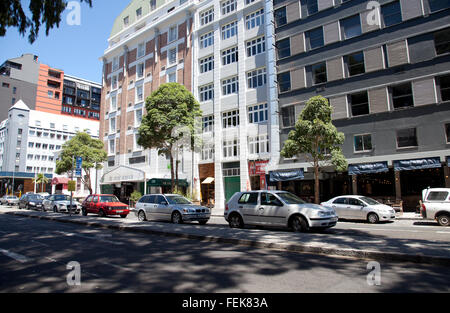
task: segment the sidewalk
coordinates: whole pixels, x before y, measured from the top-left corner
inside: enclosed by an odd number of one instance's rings
[[[70,216],[58,214],[12,209],[1,209],[0,213],[8,214],[54,221],[84,225],[92,227],[99,227],[124,231],[150,234],[212,242],[216,242],[287,251],[350,257],[354,258],[372,260],[423,263],[445,266],[450,266],[450,243],[421,240],[398,239],[381,236],[376,237],[367,235],[363,232],[355,236],[343,235],[333,235],[325,233],[294,233],[282,230],[240,229],[231,229],[227,227],[218,227],[217,225],[203,226],[197,224],[183,225],[175,225],[167,223],[140,223],[130,219],[102,218],[92,215],[87,217],[79,216]]]

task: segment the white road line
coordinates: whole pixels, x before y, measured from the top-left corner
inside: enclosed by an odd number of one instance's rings
[[[21,263],[25,263],[29,261],[29,259],[28,258],[24,256],[7,250],[1,249],[0,248],[0,253],[1,253]]]
[[[55,233],[61,234],[68,237],[77,237],[85,239],[94,240],[111,244],[116,245],[123,245],[123,243],[121,242],[106,240],[102,238],[100,238],[94,235],[95,236],[89,236],[73,233],[64,232],[60,231],[55,231]]]
[[[450,234],[450,232],[442,231],[439,231],[435,233],[439,234]]]

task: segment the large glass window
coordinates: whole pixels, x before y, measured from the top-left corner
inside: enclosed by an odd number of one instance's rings
[[[225,128],[230,128],[239,126],[240,123],[239,118],[239,110],[235,110],[231,111],[222,113],[222,126],[225,130]]]
[[[356,135],[354,138],[354,151],[357,152],[370,152],[372,149],[372,138],[371,134],[366,134],[364,135]]]
[[[399,1],[395,1],[390,3],[389,3],[381,7],[381,12],[383,19],[384,26],[387,27],[397,24],[401,23],[402,21],[402,15],[400,3]]]
[[[265,52],[265,37],[263,36],[264,37],[260,37],[247,42],[246,41],[247,53],[247,57],[249,57],[257,55]]]
[[[319,84],[326,83],[327,81],[327,67],[325,62],[324,62],[312,66],[312,70],[313,80],[314,84]]]
[[[203,86],[199,88],[200,100],[200,102],[204,102],[206,101],[213,100],[214,98],[214,84],[208,84],[210,85]]]
[[[446,75],[439,78],[439,82],[441,94],[441,97],[442,101],[450,101],[450,75]]]
[[[200,73],[205,73],[213,70],[214,68],[214,55],[207,57],[200,60]]]
[[[394,109],[399,109],[407,107],[412,107],[414,106],[414,102],[411,83],[405,83],[407,84],[403,84],[391,87],[393,105]]]
[[[319,27],[319,28],[314,29],[307,32],[307,38],[309,38],[309,43],[310,49],[315,49],[324,46],[324,40],[323,31],[323,27]]]
[[[278,52],[278,59],[282,59],[283,58],[288,57],[291,55],[290,44],[290,38],[286,38],[276,42],[276,48]]]
[[[248,88],[255,88],[260,87],[266,84],[267,80],[266,75],[266,70],[267,69],[264,68],[255,70],[252,71],[247,73],[247,80]]]
[[[278,74],[278,78],[279,92],[286,92],[291,90],[291,78],[289,70],[288,72],[286,72]]]
[[[236,47],[235,47],[222,51],[222,65],[227,65],[233,63],[238,62],[238,48]]]
[[[447,53],[450,53],[450,27],[446,29],[435,33],[434,38],[435,44],[436,54],[439,55]]]
[[[200,22],[202,26],[211,23],[214,19],[214,7],[211,7],[211,8],[207,10],[200,13]]]
[[[306,0],[307,9],[308,13],[308,15],[310,15],[314,14],[318,12],[318,0]]]
[[[249,123],[260,123],[267,122],[268,120],[268,105],[266,102],[265,104],[261,104],[248,107]]]
[[[246,26],[247,30],[254,29],[252,28],[258,27],[264,24],[264,9],[261,9],[257,11],[250,14],[246,16]]]
[[[364,54],[363,52],[359,52],[347,56],[347,64],[349,76],[359,75],[360,74],[364,74],[365,72],[365,63]]]
[[[287,128],[295,126],[295,106],[292,105],[292,106],[285,107],[281,109],[283,126],[285,128]]]
[[[221,7],[222,15],[225,15],[230,13],[236,10],[237,5],[236,0],[227,0],[221,2]]]
[[[284,25],[287,24],[287,20],[286,7],[284,7],[277,9],[274,13],[275,23],[276,27],[279,27]]]
[[[349,39],[358,36],[362,34],[360,15],[354,15],[356,16],[351,17],[341,20],[341,25],[345,39]]]
[[[200,37],[200,48],[205,48],[213,45],[214,43],[214,39],[213,32],[210,32],[205,34],[201,36]]]
[[[237,21],[235,21],[233,22],[223,26],[222,29],[222,40],[224,40],[232,37],[237,35]]]
[[[222,87],[223,95],[225,95],[234,94],[238,92],[239,88],[238,81],[238,77],[231,77],[233,78],[226,79],[222,81]]]
[[[450,0],[429,0],[430,11],[433,13],[444,9],[450,8]]]
[[[366,92],[360,92],[362,93],[358,93],[350,95],[350,99],[352,112],[352,116],[366,115],[370,113],[369,106],[368,93]]]

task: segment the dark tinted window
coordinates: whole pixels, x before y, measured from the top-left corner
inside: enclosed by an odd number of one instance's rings
[[[278,78],[279,90],[281,92],[286,92],[291,90],[291,79],[290,72],[284,72],[286,73],[282,73],[278,74]]]
[[[427,199],[429,201],[445,201],[447,198],[449,194],[448,192],[430,192]]]
[[[276,27],[279,27],[284,25],[287,24],[287,18],[286,11],[286,7],[282,7],[282,8],[275,10],[274,15],[275,20],[276,24]]]
[[[269,193],[261,193],[261,205],[280,206],[282,206],[282,204],[280,200],[274,195]]]
[[[412,107],[414,106],[414,102],[411,83],[407,83],[405,84],[399,85],[392,87],[392,96],[394,109],[398,109],[408,107]]]
[[[319,27],[308,32],[307,34],[308,34],[310,49],[313,49],[318,48],[324,46],[324,42],[323,29],[322,27]]]
[[[355,16],[341,20],[341,24],[342,26],[345,39],[348,39],[361,35],[362,32],[361,25],[360,15],[355,15]]]
[[[167,203],[166,199],[162,196],[156,196],[156,203],[158,204]]]
[[[333,203],[334,204],[347,204],[348,202],[347,203],[347,198],[340,198],[336,199]]]
[[[396,1],[385,5],[381,7],[381,11],[383,18],[384,26],[387,27],[397,24],[402,22],[402,15],[401,11],[400,2]]]
[[[352,198],[349,198],[348,200],[350,205],[359,206],[363,206],[363,204],[360,200]]]
[[[258,193],[244,193],[239,200],[238,204],[256,205],[257,205],[258,201]]]
[[[156,203],[156,196],[154,195],[150,195],[146,203],[154,203],[152,204]]]
[[[365,67],[364,56],[363,52],[360,52],[347,56],[347,63],[349,76],[352,76],[365,73]]]
[[[352,116],[366,115],[370,113],[369,106],[368,93],[366,92],[361,92],[363,93],[359,93],[351,95],[350,96],[351,105],[352,111]]]
[[[418,145],[417,136],[417,132],[415,128],[399,130],[397,130],[397,144],[398,148],[413,147],[417,147]]]
[[[327,67],[325,62],[323,63],[317,64],[312,66],[312,70],[313,80],[314,84],[319,84],[328,82],[327,81]]]
[[[446,53],[450,53],[450,28],[445,29],[439,32],[435,33],[434,38],[435,36],[435,47],[437,55],[445,54]]]
[[[439,78],[439,82],[441,93],[442,102],[443,101],[450,101],[450,75],[446,75]]]
[[[284,39],[283,39],[276,42],[276,48],[278,52],[278,59],[279,59],[291,56],[290,43],[290,39],[288,38]]]
[[[450,0],[429,0],[430,10],[432,13],[443,9],[450,8]]]

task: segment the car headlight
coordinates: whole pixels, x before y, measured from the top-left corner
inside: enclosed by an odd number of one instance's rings
[[[331,213],[327,211],[319,211],[318,214],[320,217],[327,217],[331,215]]]
[[[29,204],[33,206],[37,205],[36,204],[35,202],[30,202]]]

